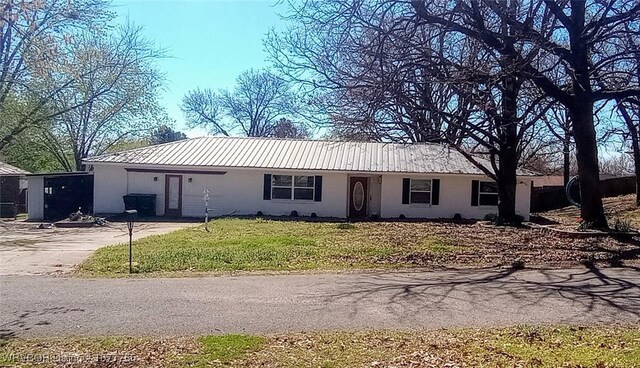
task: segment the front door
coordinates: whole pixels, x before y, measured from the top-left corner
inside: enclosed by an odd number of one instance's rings
[[[350,177],[349,194],[349,218],[363,218],[367,216],[368,190],[368,178],[364,177]]]
[[[182,175],[165,175],[165,215],[178,216],[182,215]]]

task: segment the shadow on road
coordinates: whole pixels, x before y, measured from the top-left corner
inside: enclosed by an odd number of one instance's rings
[[[85,309],[74,308],[52,307],[39,310],[28,310],[14,313],[14,319],[7,323],[0,325],[0,346],[3,346],[7,340],[18,337],[23,332],[29,331],[36,326],[48,325],[47,317],[52,315],[65,314],[73,312],[85,312]]]
[[[396,277],[389,277],[389,274],[373,275],[365,281],[339,285],[340,291],[326,297],[325,303],[349,301],[350,311],[354,316],[361,312],[358,308],[367,305],[370,300],[383,301],[387,310],[402,319],[409,320],[414,316],[430,310],[439,315],[443,314],[454,316],[460,311],[482,311],[485,307],[496,311],[496,304],[503,305],[496,312],[503,313],[524,313],[541,309],[552,310],[555,305],[562,306],[571,305],[570,310],[574,317],[583,317],[596,309],[601,312],[606,310],[607,322],[615,323],[619,317],[631,318],[640,320],[640,268],[629,266],[615,269],[625,271],[623,277],[614,277],[606,269],[601,269],[592,264],[587,264],[585,269],[565,270],[520,270],[513,268],[498,270],[458,270],[436,275],[428,272],[419,272],[403,273]]]

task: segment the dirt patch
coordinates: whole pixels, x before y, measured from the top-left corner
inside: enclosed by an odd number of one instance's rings
[[[523,263],[528,267],[569,267],[588,262],[616,264],[638,264],[640,253],[640,239],[636,238],[621,240],[609,237],[574,239],[566,238],[546,232],[542,229],[534,229],[503,227],[488,227],[480,224],[466,225],[439,223],[394,223],[393,228],[393,237],[398,244],[409,239],[414,239],[425,233],[442,238],[455,245],[455,251],[439,253],[427,252],[414,252],[379,260],[379,262],[406,263],[424,266],[429,265],[443,267],[479,267],[506,266]]]
[[[640,229],[640,209],[635,204],[635,195],[626,195],[617,197],[603,198],[603,202],[608,220],[610,222],[616,219],[624,219],[630,221],[632,226],[637,229]],[[535,214],[554,223],[564,225],[572,228],[576,228],[580,217],[580,209],[572,206],[562,208],[537,214]]]

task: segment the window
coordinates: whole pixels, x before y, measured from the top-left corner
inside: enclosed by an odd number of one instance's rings
[[[271,198],[273,199],[314,200],[314,196],[315,176],[301,176],[279,175],[272,175],[272,189]]]
[[[272,199],[292,199],[292,176],[278,175],[272,175]]]
[[[484,206],[496,206],[498,203],[498,190],[497,183],[493,182],[479,182],[479,205]]]
[[[410,203],[431,204],[432,186],[432,181],[429,179],[411,179],[410,186]]]

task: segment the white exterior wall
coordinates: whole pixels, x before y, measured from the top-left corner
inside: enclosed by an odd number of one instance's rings
[[[240,170],[236,169],[219,169],[227,173],[223,175],[174,173],[169,175],[182,175],[182,216],[187,217],[205,217],[203,194],[205,188],[209,189],[209,216],[236,215],[253,215],[260,211],[267,215],[289,215],[294,209],[302,216],[308,216],[314,212],[321,217],[346,217],[347,205],[347,173],[327,173],[292,171],[278,171],[251,169]],[[94,165],[95,180],[94,193],[94,213],[120,213],[124,211],[123,195],[133,193],[156,194],[156,215],[164,215],[165,173],[127,172],[123,166],[107,165]],[[280,200],[263,200],[263,182],[265,173],[291,175],[321,175],[323,179],[322,201]],[[158,180],[154,181],[155,176]]]
[[[482,219],[486,213],[497,213],[497,206],[471,206],[471,180],[491,180],[482,176],[384,174],[379,185],[379,174],[370,174],[294,171],[278,171],[258,169],[210,169],[218,171],[226,171],[225,175],[193,174],[170,174],[182,176],[182,215],[186,217],[204,217],[203,189],[208,188],[210,193],[209,206],[210,216],[236,215],[253,215],[260,211],[267,215],[289,215],[294,209],[302,216],[308,216],[314,212],[321,217],[347,218],[348,204],[349,176],[369,177],[369,214],[377,212],[381,218],[396,218],[402,213],[408,218],[451,218],[458,212],[465,218]],[[134,193],[156,194],[156,211],[158,215],[164,215],[165,173],[126,172],[124,166],[108,165],[94,165],[94,213],[120,213],[125,210],[122,195]],[[323,179],[322,202],[291,200],[263,200],[263,177],[265,173],[291,175],[321,175]],[[402,204],[402,180],[406,177],[415,178],[440,179],[440,205]],[[516,195],[516,209],[525,219],[529,218],[531,178],[519,178]],[[189,168],[172,167],[171,169],[189,170]],[[147,170],[153,167],[143,166]]]
[[[156,194],[156,215],[164,215],[164,206],[165,184],[165,175],[160,173],[125,172],[126,176],[127,187],[126,194]],[[124,203],[121,196],[122,210],[124,212]],[[153,180],[157,177],[157,181]]]
[[[471,180],[492,181],[484,176],[443,175],[416,175],[396,174],[383,176],[382,183],[381,214],[382,218],[396,218],[403,214],[408,218],[451,218],[458,212],[463,218],[474,219],[482,219],[487,213],[497,213],[497,206],[471,206]],[[402,204],[402,178],[427,179],[440,179],[440,190],[439,205],[417,204]],[[531,180],[518,178],[516,194],[516,211],[527,220],[529,219],[529,208],[531,185]]]
[[[228,170],[226,175],[213,177],[218,180],[210,187],[210,206],[214,215],[245,214],[254,214],[258,211],[262,211],[266,215],[289,215],[294,209],[301,216],[308,216],[314,212],[321,217],[346,217],[347,203],[346,193],[347,181],[347,175],[343,173],[327,173],[288,171],[236,170]],[[322,189],[322,198],[320,202],[311,201],[274,199],[268,200],[263,200],[263,182],[265,173],[288,175],[319,175],[323,176]],[[199,202],[202,207],[202,194],[203,186],[198,186],[194,177],[195,192],[200,194]],[[203,209],[201,209],[199,217],[203,215]]]
[[[94,213],[100,214],[121,213],[124,211],[123,195],[127,194],[127,173],[122,166],[95,165],[94,168]]]
[[[530,179],[532,178],[522,177],[517,178],[516,197],[516,213],[524,217],[527,222],[530,218],[530,209],[531,195],[533,184],[533,180]]]
[[[27,210],[28,212],[28,220],[42,220],[44,217],[44,176],[32,176],[28,178]]]

